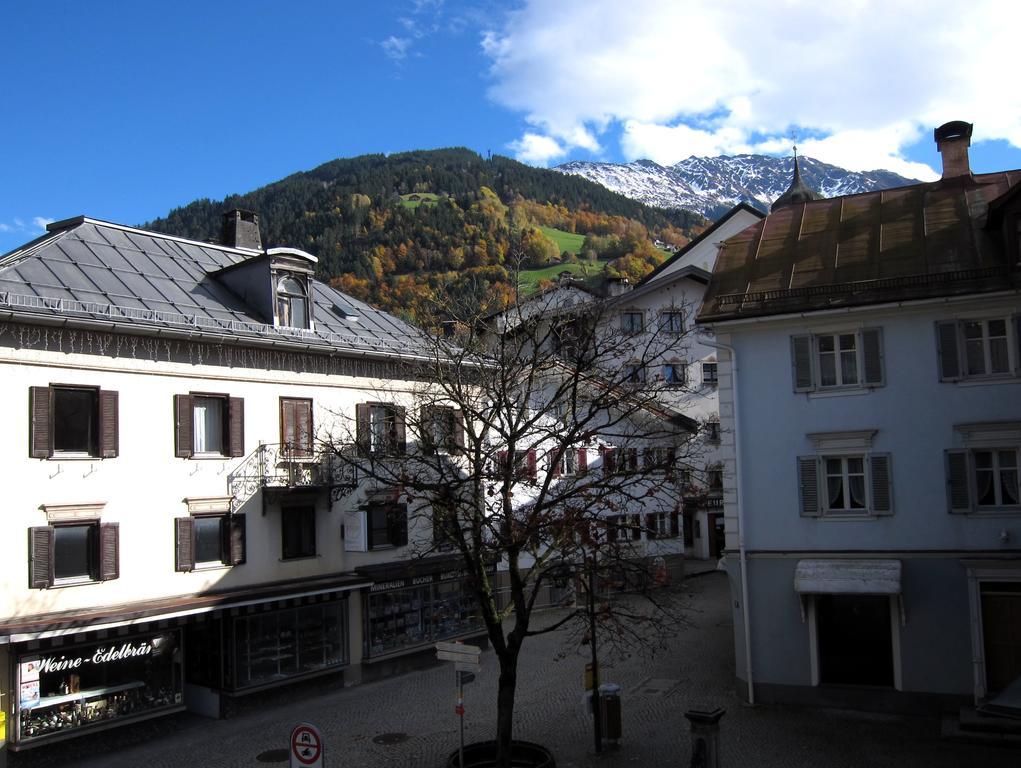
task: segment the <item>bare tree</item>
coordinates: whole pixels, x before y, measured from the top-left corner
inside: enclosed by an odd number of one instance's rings
[[[500,765],[509,765],[518,661],[528,637],[574,625],[594,643],[594,623],[603,625],[611,645],[632,646],[676,624],[677,617],[650,579],[645,547],[649,538],[676,536],[687,463],[695,466],[700,425],[678,411],[688,393],[680,381],[658,375],[657,363],[683,351],[687,339],[674,328],[622,329],[613,300],[594,299],[568,308],[554,290],[505,311],[491,313],[483,294],[468,301],[463,296],[444,302],[428,355],[411,374],[422,383],[396,407],[359,409],[351,435],[331,437],[336,460],[367,482],[396,489],[407,502],[412,532],[408,543],[416,557],[447,548],[461,555],[489,640],[500,664],[496,732]],[[583,591],[575,606],[551,622],[533,622],[533,611],[544,603],[550,583],[569,579]],[[633,601],[605,601],[601,595],[609,586],[636,591],[646,599],[639,610]]]

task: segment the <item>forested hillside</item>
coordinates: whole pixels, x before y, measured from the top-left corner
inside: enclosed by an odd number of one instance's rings
[[[242,195],[233,195],[221,201],[199,200],[145,225],[150,229],[201,240],[218,237],[222,211],[237,207],[259,213],[264,245],[285,245],[305,249],[319,258],[319,277],[360,298],[423,323],[429,300],[445,288],[469,282],[508,302],[512,299],[516,269],[539,268],[579,259],[603,260],[608,274],[639,278],[663,259],[665,254],[651,244],[655,238],[673,247],[681,247],[706,223],[697,214],[651,208],[581,178],[531,167],[500,156],[488,160],[465,148],[339,159]],[[584,236],[579,254],[561,250],[552,229]]]

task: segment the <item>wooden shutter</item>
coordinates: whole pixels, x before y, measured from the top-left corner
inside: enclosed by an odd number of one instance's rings
[[[356,405],[356,442],[359,454],[362,456],[369,456],[371,452],[370,419],[370,405],[367,403],[360,403]]]
[[[537,459],[535,449],[528,451],[526,455],[526,475],[529,480],[534,482],[537,477]]]
[[[940,381],[956,381],[962,377],[962,372],[958,340],[958,325],[956,321],[945,321],[936,323],[937,344]]]
[[[587,471],[587,448],[582,447],[578,449],[577,460],[577,475],[584,475]]]
[[[54,577],[53,572],[53,556],[54,530],[51,526],[29,528],[29,588],[36,589],[44,589],[52,585]]]
[[[49,458],[52,454],[52,389],[48,387],[30,387],[30,402],[29,406],[30,416],[30,443],[29,450],[31,458]]]
[[[638,513],[631,515],[631,540],[639,540],[641,537],[641,517]]]
[[[1012,317],[1014,334],[1015,374],[1021,377],[1021,314],[1017,314]]]
[[[794,391],[799,392],[811,391],[814,387],[812,368],[812,336],[806,335],[791,336],[792,352],[792,372],[794,387]]]
[[[99,559],[100,565],[99,580],[105,581],[119,578],[119,523],[102,523],[99,527]]]
[[[969,464],[967,452],[963,450],[947,450],[945,454],[945,462],[948,510],[952,514],[966,514],[971,512],[971,501]]]
[[[194,546],[194,519],[190,517],[175,518],[175,571],[184,572],[192,571],[195,567]]]
[[[345,551],[355,551],[362,552],[367,551],[366,530],[366,520],[367,512],[363,509],[355,509],[345,513],[342,528],[342,537]]]
[[[228,433],[229,437],[229,457],[241,457],[245,455],[244,436],[244,402],[243,398],[230,397],[229,402]]]
[[[433,406],[423,406],[420,410],[420,445],[422,453],[426,455],[434,455],[438,449],[434,444],[434,440],[433,429],[436,413]]]
[[[406,408],[399,406],[391,406],[394,419],[394,439],[395,443],[394,447],[396,455],[405,455],[407,446]]]
[[[174,395],[175,437],[175,457],[190,458],[193,454],[193,398],[188,395]]]
[[[228,530],[229,549],[227,562],[234,567],[246,563],[246,518],[244,513],[231,515],[227,526]]]
[[[118,391],[100,390],[99,394],[100,458],[113,458],[119,455],[119,422]]]
[[[670,512],[670,535],[672,538],[676,538],[680,535],[679,514],[677,511]]]
[[[549,473],[552,478],[558,478],[561,474],[561,470],[560,461],[557,460],[556,450],[549,452]]]
[[[657,515],[650,513],[645,515],[646,533],[648,539],[654,539],[658,537],[657,522]]]
[[[604,475],[612,475],[615,471],[615,449],[604,447],[601,449],[603,469]]]
[[[798,458],[798,469],[800,504],[800,514],[804,517],[817,517],[821,515],[821,509],[819,495],[818,471],[819,467],[817,456],[804,456]]]
[[[862,330],[861,335],[863,354],[863,366],[864,384],[878,386],[885,384],[885,371],[881,329],[876,328]]]
[[[453,448],[458,451],[463,451],[465,446],[465,429],[463,411],[454,408],[451,412],[451,425]]]
[[[390,534],[390,543],[394,546],[405,546],[408,542],[408,517],[406,504],[393,504],[388,510]]]
[[[893,496],[891,462],[890,454],[883,454],[872,454],[869,458],[869,466],[871,493],[870,510],[873,515],[893,515]]]

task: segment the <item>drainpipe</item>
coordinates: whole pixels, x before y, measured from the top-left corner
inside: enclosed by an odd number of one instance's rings
[[[750,705],[755,705],[752,665],[750,620],[749,613],[746,546],[745,539],[745,523],[743,505],[743,480],[741,470],[741,445],[738,439],[739,433],[738,363],[736,349],[728,344],[700,337],[699,341],[711,347],[726,350],[730,357],[732,368],[733,414],[735,453],[736,499],[739,532],[738,537],[741,578],[741,595],[744,638],[748,701]]]

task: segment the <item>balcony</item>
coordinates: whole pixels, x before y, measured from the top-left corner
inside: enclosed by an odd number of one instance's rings
[[[245,459],[228,477],[228,492],[233,497],[232,506],[236,512],[259,491],[272,490],[283,492],[330,492],[332,500],[355,487],[358,481],[357,467],[342,460],[330,451],[320,451],[309,455],[307,451],[296,452],[290,443],[260,443],[257,449]]]

